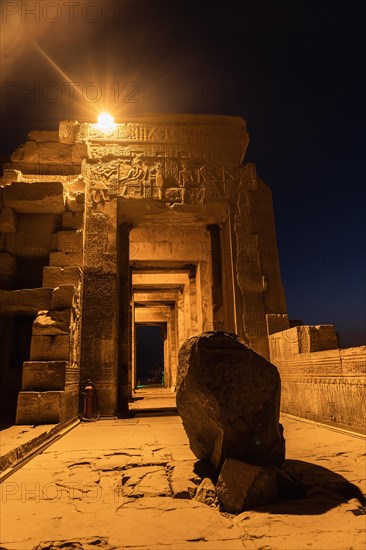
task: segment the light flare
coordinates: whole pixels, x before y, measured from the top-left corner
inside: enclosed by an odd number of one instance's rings
[[[98,116],[98,122],[97,127],[101,130],[105,132],[107,132],[113,129],[114,129],[115,125],[114,117],[108,113],[104,112]]]

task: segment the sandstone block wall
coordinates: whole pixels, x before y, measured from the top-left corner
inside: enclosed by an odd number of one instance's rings
[[[81,163],[80,153],[74,152],[72,147],[58,143],[58,132],[31,132],[25,145],[20,147],[12,156],[12,166],[5,169],[0,181],[0,306],[1,326],[17,326],[15,319],[28,319],[29,335],[3,331],[0,370],[1,385],[10,387],[10,393],[18,392],[16,422],[20,424],[55,423],[78,416],[79,403],[81,299],[83,255],[83,215],[79,205],[85,205],[81,182],[72,175]],[[23,367],[18,365],[20,357],[16,347],[22,348]],[[30,344],[28,352],[20,341],[26,337]],[[12,408],[11,399],[8,404],[4,393],[4,407]],[[71,210],[67,203],[71,201],[79,206]]]
[[[318,326],[300,326],[269,335],[271,361],[277,366],[281,376],[282,389],[281,410],[290,414],[319,422],[326,422],[361,431],[365,431],[366,411],[366,346],[344,349],[339,349],[337,335],[332,325],[322,325]]]

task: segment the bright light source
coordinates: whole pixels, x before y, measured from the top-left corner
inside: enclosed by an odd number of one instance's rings
[[[112,130],[115,126],[114,117],[109,114],[104,112],[105,113],[101,113],[98,117],[98,128],[103,131],[108,131]]]

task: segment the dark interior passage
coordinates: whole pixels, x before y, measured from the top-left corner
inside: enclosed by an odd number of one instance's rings
[[[34,317],[22,315],[15,316],[4,316],[0,317],[0,347],[1,351],[0,356],[0,426],[4,427],[15,423],[16,411],[18,393],[21,388],[23,361],[29,361],[31,340]]]
[[[136,387],[151,386],[160,386],[164,385],[164,345],[161,326],[136,325]]]

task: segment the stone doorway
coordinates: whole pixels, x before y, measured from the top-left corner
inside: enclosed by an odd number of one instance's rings
[[[158,325],[137,324],[135,330],[135,350],[136,348],[135,357],[136,364],[135,367],[135,388],[146,388],[161,387],[165,385],[164,381],[166,377],[165,372],[164,343],[164,332],[166,335],[166,328]]]
[[[0,316],[1,336],[2,334],[0,345],[2,352],[0,356],[1,367],[0,370],[0,410],[1,428],[15,423],[18,393],[21,389],[22,383],[22,378],[23,362],[29,361],[32,332],[32,328],[34,317],[27,315],[16,315],[12,316]]]

